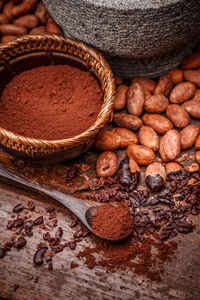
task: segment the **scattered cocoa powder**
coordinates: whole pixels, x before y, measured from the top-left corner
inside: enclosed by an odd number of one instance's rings
[[[2,93],[0,104],[0,126],[6,129],[25,136],[36,138],[49,140],[70,138],[83,132],[89,128],[95,121],[102,105],[102,91],[97,81],[90,73],[68,65],[59,65],[55,66],[43,66],[34,68],[23,72],[15,76],[5,88]]]
[[[105,237],[106,238],[110,240],[120,240],[126,237],[132,232],[133,228],[133,220],[130,214],[127,209],[126,209],[122,206],[115,206],[109,203],[110,204],[103,204],[94,214],[92,218],[92,226],[93,232],[99,236]]]
[[[95,247],[91,248],[87,247],[82,251],[80,251],[77,255],[78,258],[85,257],[85,263],[90,269],[96,266],[100,266],[104,267],[109,271],[114,271],[118,269],[124,270],[128,268],[133,269],[136,274],[141,275],[146,275],[150,279],[154,281],[161,281],[161,274],[163,271],[163,266],[164,262],[169,261],[172,255],[177,248],[176,242],[172,241],[160,245],[158,241],[157,241],[151,237],[147,237],[142,244],[137,237],[134,239],[126,240],[122,242],[118,243],[111,243],[98,239],[95,240]],[[98,254],[96,260],[93,254]],[[155,251],[152,249],[156,249]]]

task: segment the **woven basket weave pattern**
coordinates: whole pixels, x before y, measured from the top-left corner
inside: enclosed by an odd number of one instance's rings
[[[41,34],[43,35],[31,36],[25,36],[0,47],[0,66],[2,65],[7,68],[9,68],[10,62],[13,59],[24,54],[40,51],[44,51],[47,53],[58,52],[65,53],[73,57],[77,57],[83,61],[96,72],[101,83],[104,94],[104,101],[100,112],[95,123],[86,131],[75,137],[67,139],[50,141],[30,138],[19,135],[9,131],[0,127],[0,142],[4,147],[13,149],[27,154],[28,156],[33,157],[35,153],[47,155],[58,152],[61,152],[75,149],[81,146],[83,146],[85,152],[92,144],[96,136],[109,120],[113,107],[114,101],[115,85],[112,73],[108,64],[100,53],[81,42],[55,35]]]

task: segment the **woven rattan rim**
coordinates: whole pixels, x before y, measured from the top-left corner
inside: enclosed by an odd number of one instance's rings
[[[0,143],[4,146],[11,149],[24,152],[30,156],[34,156],[34,153],[50,154],[76,148],[84,144],[90,144],[96,135],[105,125],[109,121],[113,108],[114,102],[115,84],[112,72],[109,65],[102,55],[97,51],[84,43],[70,38],[66,38],[56,35],[43,34],[39,35],[34,35],[24,36],[8,43],[4,45],[0,46],[0,65],[9,65],[10,60],[24,54],[40,51],[45,51],[66,53],[72,57],[77,57],[89,65],[97,74],[102,85],[102,90],[104,93],[104,101],[100,112],[95,123],[86,131],[72,138],[57,140],[44,140],[31,138],[16,134],[1,127],[0,128]]]

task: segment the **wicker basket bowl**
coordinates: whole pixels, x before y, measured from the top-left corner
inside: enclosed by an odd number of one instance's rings
[[[64,161],[78,156],[88,150],[94,142],[100,130],[104,128],[110,119],[113,110],[115,89],[115,84],[112,72],[109,65],[102,55],[94,49],[82,42],[68,38],[64,38],[57,35],[42,34],[40,35],[25,36],[12,41],[5,45],[0,46],[0,94],[6,84],[10,81],[15,74],[37,66],[53,64],[69,64],[80,68],[92,72],[99,82],[103,93],[103,104],[95,122],[89,129],[78,135],[71,138],[58,140],[44,140],[27,137],[12,132],[0,127],[0,146],[6,151],[15,156],[25,159],[30,159],[42,162],[55,162]]]

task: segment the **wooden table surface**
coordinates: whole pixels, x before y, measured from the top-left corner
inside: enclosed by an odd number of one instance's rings
[[[0,260],[0,296],[7,299],[30,300],[43,299],[47,300],[64,299],[98,300],[102,299],[141,300],[161,299],[200,300],[200,217],[193,217],[196,228],[192,233],[185,235],[180,235],[176,240],[180,241],[176,254],[172,257],[172,261],[165,264],[165,270],[162,282],[158,283],[148,281],[145,277],[137,275],[129,271],[119,271],[107,273],[102,267],[96,267],[91,270],[85,266],[83,260],[77,260],[76,254],[87,245],[91,246],[93,242],[93,237],[91,236],[79,243],[74,251],[66,248],[61,252],[57,254],[53,261],[54,266],[52,271],[48,270],[45,264],[38,267],[34,266],[33,261],[33,256],[36,250],[36,245],[42,241],[42,237],[41,229],[36,229],[33,236],[27,238],[27,243],[25,247],[19,251],[12,248],[4,258]],[[49,203],[56,208],[57,214],[58,226],[62,227],[64,232],[62,242],[69,241],[76,229],[70,227],[71,218],[64,208],[52,200],[18,188],[1,183],[0,186],[0,243],[2,244],[10,238],[11,232],[6,229],[6,225],[14,206],[19,202],[25,205],[31,199],[35,205],[37,210],[41,211],[46,218],[47,216],[45,208]],[[80,267],[73,269],[69,268],[71,261],[77,261]],[[18,289],[14,291],[14,284],[20,285]]]

